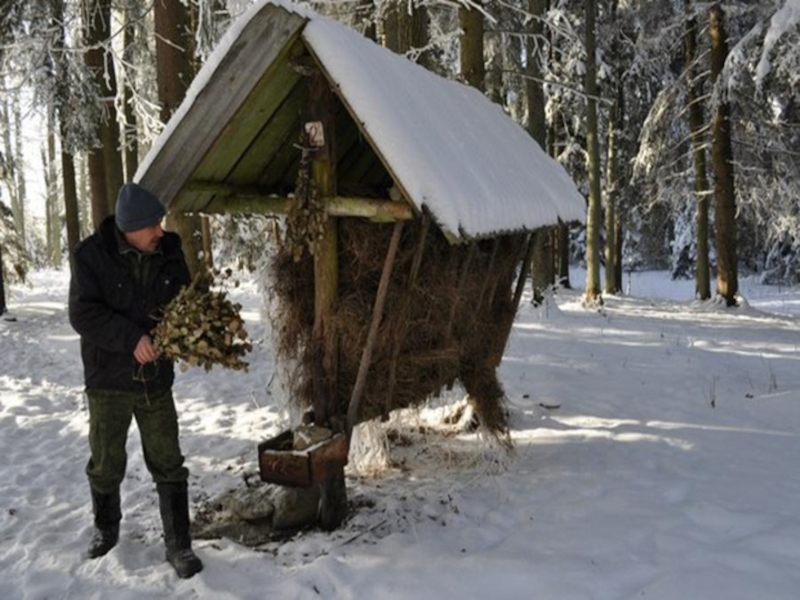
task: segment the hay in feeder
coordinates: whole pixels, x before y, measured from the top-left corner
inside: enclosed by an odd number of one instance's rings
[[[418,405],[458,380],[466,390],[483,425],[500,438],[507,439],[504,392],[495,374],[505,347],[515,311],[512,288],[525,245],[525,236],[518,233],[461,245],[450,245],[436,226],[426,227],[420,218],[404,228],[391,277],[382,320],[358,414],[357,423],[388,414],[392,410]],[[337,414],[345,414],[354,387],[373,312],[377,290],[393,226],[370,223],[355,219],[339,219],[339,274],[338,295],[332,318],[339,340],[338,377],[336,384]],[[272,262],[272,291],[278,301],[276,325],[279,358],[289,370],[292,397],[302,408],[312,405],[314,362],[319,351],[312,333],[314,321],[314,283],[313,258],[306,252],[298,262],[296,253],[285,247],[279,250]]]

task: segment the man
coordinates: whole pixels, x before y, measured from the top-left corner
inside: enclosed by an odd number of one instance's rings
[[[187,578],[202,570],[203,565],[191,549],[187,486],[188,472],[179,446],[177,417],[172,392],[174,373],[172,362],[159,357],[149,333],[155,325],[159,311],[190,281],[178,234],[163,231],[160,225],[166,211],[155,195],[135,184],[126,184],[120,189],[114,215],[105,219],[94,234],[76,246],[71,259],[72,274],[69,297],[69,316],[72,326],[80,335],[90,422],[89,440],[91,456],[86,468],[90,485],[94,517],[94,528],[87,554],[89,558],[97,558],[109,552],[117,544],[121,517],[119,487],[124,477],[127,459],[125,445],[132,417],[136,418],[141,438],[145,462],[157,487],[166,547],[166,558],[180,577]]]

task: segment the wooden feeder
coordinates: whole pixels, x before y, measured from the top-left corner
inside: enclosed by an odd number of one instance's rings
[[[238,37],[226,39],[229,47],[216,49],[213,64],[204,64],[192,92],[141,165],[136,181],[159,197],[171,211],[207,214],[223,213],[289,215],[308,207],[299,191],[302,174],[313,182],[313,204],[323,208],[313,258],[313,329],[308,346],[315,353],[312,398],[316,424],[330,428],[336,435],[322,445],[298,452],[287,446],[288,431],[258,445],[260,471],[264,480],[295,486],[322,484],[324,506],[346,507],[346,497],[326,503],[325,496],[343,491],[348,440],[353,426],[366,417],[360,402],[368,384],[387,297],[407,308],[425,270],[426,231],[437,228],[453,252],[447,281],[461,291],[477,261],[487,274],[504,254],[513,262],[506,278],[488,276],[471,299],[478,307],[503,294],[503,323],[488,322],[505,330],[491,349],[477,348],[477,369],[495,373],[521,294],[525,271],[517,268],[531,247],[533,229],[584,219],[585,201],[564,169],[520,127],[478,91],[437,76],[332,21],[286,3],[266,3],[237,24]],[[339,293],[341,242],[340,221],[395,225],[385,247],[374,251],[384,259],[373,305],[359,314],[368,321],[364,336],[346,350],[361,353],[342,394],[339,333],[334,319]],[[466,307],[455,302],[444,318],[444,335],[434,337],[445,344],[417,358],[452,356],[454,331]],[[392,275],[399,243],[416,235],[420,238],[408,275],[402,273],[403,290]],[[387,400],[403,388],[393,368],[386,381]],[[450,382],[473,372],[447,374]],[[514,266],[520,274],[513,294]],[[393,363],[401,349],[398,341]]]
[[[287,430],[259,444],[258,453],[260,476],[263,481],[287,486],[300,487],[322,484],[328,480],[339,475],[347,463],[348,447],[346,436],[342,433],[338,433],[327,439],[302,450],[293,450],[293,430]]]

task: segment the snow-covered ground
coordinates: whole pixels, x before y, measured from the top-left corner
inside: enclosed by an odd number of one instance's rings
[[[67,272],[34,272],[31,287],[11,286],[9,304],[16,322],[0,321],[0,591],[1,599],[90,598],[314,598],[671,599],[797,599],[800,593],[800,290],[770,288],[743,281],[744,306],[733,310],[691,301],[692,282],[672,282],[662,273],[632,274],[629,297],[608,298],[602,312],[582,310],[578,291],[563,291],[544,308],[522,307],[500,371],[508,395],[516,452],[508,458],[471,435],[436,430],[444,410],[436,404],[392,422],[398,444],[391,450],[400,467],[373,479],[350,474],[348,485],[353,511],[343,528],[331,534],[312,530],[253,551],[228,540],[195,542],[206,569],[190,580],[179,580],[164,561],[155,491],[145,467],[134,425],[130,436],[128,474],[124,487],[121,543],[104,558],[88,562],[81,555],[90,534],[91,513],[85,476],[87,419],[82,393],[78,340],[66,318]],[[256,470],[256,444],[283,428],[285,411],[266,345],[258,343],[249,374],[192,370],[180,376],[175,389],[194,506],[242,483],[242,475]],[[243,306],[253,338],[265,337],[255,284],[246,281],[233,295]]]

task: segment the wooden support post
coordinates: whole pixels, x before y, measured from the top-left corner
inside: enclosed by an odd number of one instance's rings
[[[377,338],[378,328],[383,316],[383,311],[389,283],[403,227],[403,222],[396,222],[394,228],[393,233],[383,268],[376,297],[367,338],[365,346],[363,350],[356,381],[347,412],[347,431],[349,439],[359,413],[359,407],[371,361],[373,349]]]
[[[388,385],[384,405],[383,418],[387,420],[392,404],[397,374],[397,362],[399,358],[400,348],[407,326],[407,313],[421,265],[432,217],[426,208],[422,214],[419,237],[407,282],[400,303],[399,311],[402,319],[403,327],[393,342]]]
[[[339,343],[332,317],[338,293],[338,228],[337,219],[328,217],[320,242],[314,256],[315,316],[313,332],[314,346],[318,352],[314,382],[314,402],[315,422],[339,432],[345,426],[342,422],[337,391],[338,387]],[[333,95],[328,82],[322,72],[317,69],[309,79],[309,107],[306,123],[306,135],[314,144],[312,168],[313,181],[319,195],[323,199],[333,198],[337,192]],[[347,497],[343,469],[332,477],[320,484],[321,497],[319,510],[321,527],[326,530],[333,530],[343,521],[347,511]]]
[[[328,218],[314,260],[315,298],[315,316],[313,334],[316,348],[320,351],[321,378],[315,378],[315,418],[317,424],[336,428],[331,419],[335,417],[337,401],[336,394],[338,374],[338,346],[336,333],[331,318],[338,291],[338,226],[337,219]],[[317,145],[313,149],[312,176],[318,195],[326,201],[335,196],[337,191],[335,145],[333,126],[333,100],[329,85],[323,74],[317,70],[309,79],[309,108],[306,124],[319,123],[322,135],[313,140]]]

